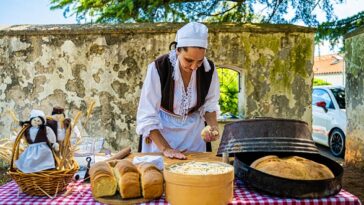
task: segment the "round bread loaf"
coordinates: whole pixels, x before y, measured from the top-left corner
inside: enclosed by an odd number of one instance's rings
[[[328,167],[324,165],[302,157],[297,156],[293,156],[281,158],[277,156],[273,155],[269,155],[255,160],[251,165],[251,167],[258,170],[268,174],[284,178],[299,180],[320,180],[334,178],[334,175]]]

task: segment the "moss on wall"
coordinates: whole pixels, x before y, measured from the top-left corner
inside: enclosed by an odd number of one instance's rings
[[[50,114],[52,107],[57,105],[64,106],[69,117],[73,117],[80,109],[85,115],[87,107],[92,101],[96,102],[94,112],[84,128],[86,120],[83,116],[79,125],[83,135],[106,137],[107,145],[115,149],[131,145],[135,149],[139,138],[135,132],[136,110],[147,65],[160,55],[168,52],[168,45],[174,40],[176,30],[183,24],[122,24],[118,25],[89,25],[13,26],[0,30],[0,106],[1,116],[5,121],[0,125],[1,135],[10,135],[14,124],[5,112],[12,108],[21,120],[25,120],[32,108],[39,108]],[[313,48],[313,29],[287,25],[247,25],[227,24],[209,24],[209,48],[207,54],[217,65],[225,65],[239,68],[245,79],[243,87],[246,95],[242,101],[246,118],[257,116],[264,116],[299,119],[311,123],[311,99]]]
[[[275,33],[252,33],[244,32],[237,37],[233,34],[224,34],[213,36],[213,45],[217,48],[211,56],[217,64],[225,65],[233,62],[233,66],[240,67],[245,79],[245,84],[244,86],[246,95],[244,109],[246,118],[258,116],[275,117],[297,119],[303,120],[311,124],[311,91],[313,72],[312,74],[313,56],[313,34],[301,33],[294,32],[288,33],[283,31]],[[225,46],[227,42],[234,42],[238,40],[241,42],[241,49],[236,49],[232,51],[229,46]],[[216,51],[226,52],[226,55],[219,55]],[[230,52],[235,52],[229,56]],[[234,59],[237,54],[238,59]]]
[[[349,34],[345,40],[345,49],[346,53],[345,57],[346,87],[345,89],[346,95],[347,129],[345,161],[348,165],[352,164],[356,166],[364,167],[364,97],[364,30],[360,29]]]

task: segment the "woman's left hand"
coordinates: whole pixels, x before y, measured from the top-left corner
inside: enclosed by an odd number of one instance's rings
[[[202,137],[204,141],[209,142],[214,141],[218,139],[219,139],[219,132],[217,126],[208,126],[210,125],[207,126],[203,129],[201,133],[201,137]]]

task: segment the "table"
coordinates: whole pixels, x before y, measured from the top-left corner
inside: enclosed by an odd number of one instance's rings
[[[361,205],[360,199],[344,190],[342,190],[336,195],[331,197],[316,199],[297,199],[273,197],[268,195],[261,194],[245,184],[240,180],[235,180],[234,189],[234,196],[233,201],[229,204],[238,205]],[[32,197],[22,193],[18,195],[18,187],[14,181],[12,181],[0,187],[0,204],[40,204],[52,204],[56,205],[60,204],[69,205],[96,205],[101,204],[93,199],[90,188],[90,184],[80,181],[72,183],[68,186],[75,186],[74,190],[71,195],[65,196],[60,195],[52,199],[45,197]],[[147,205],[161,205],[168,204],[163,196],[161,199],[152,201],[144,204]]]
[[[260,194],[240,180],[235,180],[234,187],[234,196],[233,201],[229,204],[238,205],[361,205],[360,199],[344,190],[342,190],[335,196],[317,199],[302,199],[304,200],[285,198],[273,197],[268,195]],[[56,205],[60,204],[69,205],[88,205],[101,204],[93,199],[89,183],[83,183],[80,181],[68,185],[74,187],[74,192],[68,196],[58,196],[54,199],[50,199],[47,197],[34,197],[28,196],[22,193],[18,195],[18,187],[14,181],[8,183],[0,187],[0,204],[52,204]],[[221,161],[221,157],[216,157],[214,153],[185,153],[188,159],[184,161]],[[163,196],[161,199],[145,203],[145,205],[161,205],[168,204]],[[161,155],[161,153],[132,153],[126,158],[131,160],[134,156],[155,155]],[[179,160],[174,159],[164,158],[165,166],[176,162]]]

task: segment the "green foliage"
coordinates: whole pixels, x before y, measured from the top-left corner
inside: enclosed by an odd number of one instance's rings
[[[239,76],[238,72],[230,69],[222,68],[218,68],[217,70],[219,78],[220,84],[220,96],[219,103],[221,111],[221,113],[230,113],[236,116],[239,116],[238,105],[239,81]]]
[[[315,78],[314,77],[313,86],[329,85],[330,85],[332,84],[324,80]]]
[[[50,0],[51,4],[51,9],[64,9],[65,16],[76,15],[80,20],[89,17],[96,19],[97,22],[178,22],[195,21],[238,22],[244,23],[249,22],[272,23],[295,23],[301,21],[310,26],[317,26],[318,22],[315,15],[311,13],[316,9],[320,9],[324,11],[328,22],[335,19],[332,14],[333,8],[333,3],[342,3],[344,0],[322,0],[318,1],[296,0],[230,0],[226,1],[222,0],[156,0],[152,1],[140,0],[125,0],[121,1],[107,0]],[[287,15],[289,10],[293,11],[294,15]],[[289,20],[286,16],[292,16]]]
[[[362,11],[355,15],[344,19],[334,21],[324,22],[318,26],[318,30],[315,41],[319,42],[325,40],[329,40],[332,46],[336,44],[340,41],[342,41],[342,37],[347,33],[354,30],[359,27],[360,27],[364,25],[364,11]]]
[[[104,23],[121,23],[144,22],[186,22],[190,21],[213,22],[263,23],[289,24],[299,23],[303,22],[307,26],[317,27],[316,43],[329,39],[332,45],[342,40],[343,35],[359,27],[364,25],[364,12],[361,12],[349,18],[338,20],[333,13],[333,5],[343,3],[345,0],[317,0],[313,1],[301,0],[231,0],[227,1],[221,0],[155,0],[151,1],[143,0],[124,0],[120,1],[108,0],[50,0],[51,9],[63,9],[65,17],[76,15],[77,21]],[[320,24],[315,14],[319,10],[324,11],[326,18],[325,22]],[[292,11],[293,15],[288,15],[288,11]]]
[[[361,12],[349,18],[338,20],[333,13],[333,5],[343,3],[345,0],[257,0],[164,0],[155,0],[151,1],[141,0],[124,0],[120,1],[110,0],[50,0],[51,9],[63,9],[65,17],[76,15],[77,21],[105,23],[156,22],[187,22],[191,21],[210,22],[228,22],[251,23],[266,23],[285,24],[303,23],[308,26],[317,27],[318,30],[316,38],[316,42],[320,42],[324,40],[330,40],[332,45],[341,40],[343,35],[364,24],[364,12]],[[320,24],[315,13],[319,10],[323,11],[326,16],[325,22]]]

